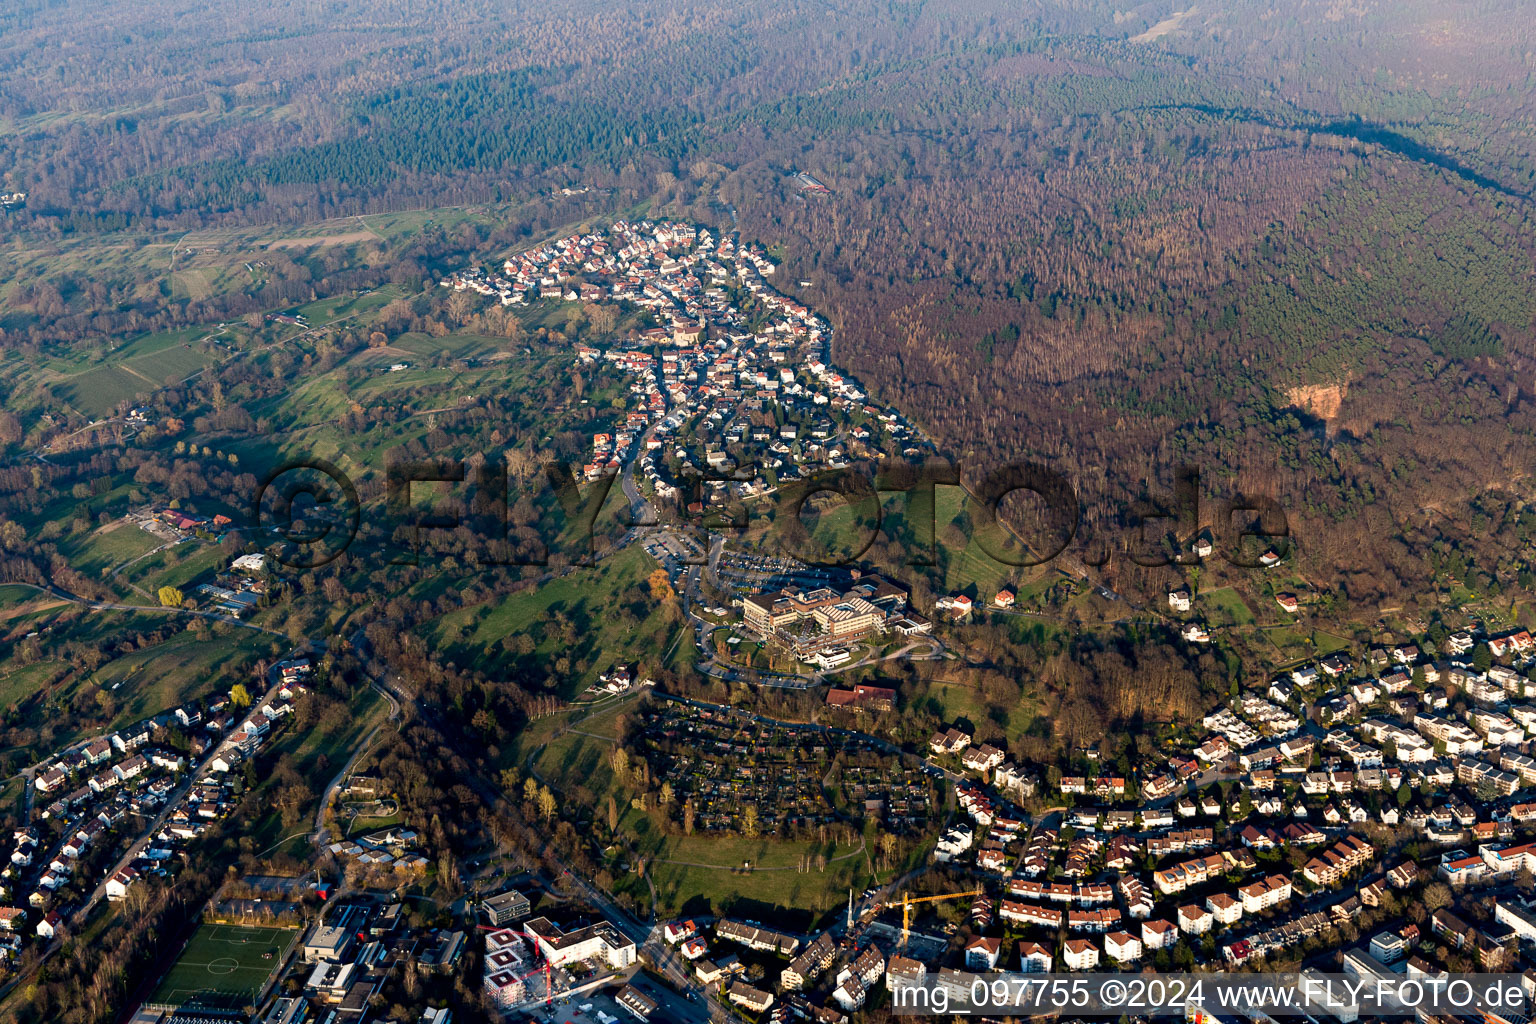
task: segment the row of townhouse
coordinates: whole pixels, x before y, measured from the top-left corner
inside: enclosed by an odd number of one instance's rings
[[[1387,719],[1372,718],[1361,722],[1360,733],[1373,742],[1380,743],[1385,750],[1390,750],[1394,760],[1404,763],[1423,763],[1433,760],[1436,755],[1433,744],[1422,735]]]
[[[1414,726],[1422,734],[1438,745],[1442,746],[1447,755],[1457,756],[1480,752],[1483,748],[1485,740],[1467,726],[1438,716],[1427,714],[1419,714],[1414,717]]]
[[[1127,779],[1116,776],[1087,777],[1079,776],[1063,776],[1059,783],[1059,791],[1064,795],[1086,795],[1091,794],[1101,799],[1124,796],[1127,790]]]
[[[1050,929],[1060,928],[1065,921],[1065,910],[1057,908],[1039,905],[1005,898],[1000,902],[998,914],[999,918],[1005,921],[1021,925],[1032,925]]]
[[[1376,769],[1363,769],[1359,772],[1331,768],[1326,770],[1308,772],[1301,779],[1300,787],[1303,793],[1310,796],[1326,795],[1330,793],[1345,794],[1354,792],[1362,774]],[[1380,788],[1384,779],[1382,773],[1378,772],[1370,777],[1375,783],[1375,788]]]
[[[1380,768],[1383,763],[1382,751],[1358,740],[1339,729],[1334,729],[1327,734],[1325,742],[1358,768]]]
[[[1146,840],[1146,848],[1149,855],[1159,857],[1169,854],[1210,848],[1215,843],[1215,833],[1213,827],[1203,826],[1177,830],[1172,830],[1164,834],[1148,836]]]
[[[1058,903],[1100,904],[1113,902],[1113,887],[1107,883],[1086,883],[1082,884],[1044,883],[1028,879],[1016,878],[1009,881],[1008,890],[1010,895],[1027,900],[1041,900]]]
[[[831,1000],[843,1010],[850,1013],[862,1009],[875,984],[884,977],[887,969],[887,959],[877,946],[870,945],[857,953],[851,961],[840,968],[835,977]]]
[[[1128,916],[1136,920],[1144,920],[1149,918],[1154,908],[1155,902],[1151,893],[1136,875],[1127,873],[1121,876],[1118,886],[1127,909]]]
[[[1134,830],[1138,827],[1138,812],[1130,809],[1107,809],[1092,807],[1074,808],[1069,814],[1069,821],[1076,827],[1109,832],[1120,832]]]
[[[1277,921],[1247,935],[1242,941],[1246,943],[1247,956],[1264,955],[1293,946],[1313,938],[1336,926],[1340,923],[1332,914],[1320,911],[1311,911],[1285,920]]]
[[[1285,903],[1291,899],[1293,891],[1292,880],[1283,874],[1276,874],[1245,886],[1239,887],[1238,891],[1244,913],[1252,915],[1261,913]]]
[[[1264,739],[1259,732],[1236,715],[1230,708],[1223,706],[1203,718],[1205,728],[1215,731],[1228,741],[1229,749],[1241,749],[1257,745]]]
[[[1316,886],[1331,886],[1335,884],[1351,871],[1370,862],[1374,855],[1373,846],[1358,836],[1350,835],[1307,862],[1302,871],[1303,876]]]
[[[1264,735],[1270,737],[1287,737],[1297,732],[1301,726],[1301,719],[1294,713],[1279,706],[1262,696],[1249,692],[1241,695],[1238,699],[1238,711]]]
[[[1183,891],[1191,886],[1222,877],[1229,872],[1246,872],[1256,867],[1256,860],[1250,851],[1240,848],[1225,850],[1158,870],[1153,873],[1153,883],[1162,894],[1170,895]]]
[[[1140,859],[1144,852],[1144,847],[1133,835],[1119,834],[1111,837],[1105,850],[1105,867],[1113,871],[1122,871],[1133,867]]]
[[[1480,793],[1486,790],[1501,796],[1511,796],[1521,785],[1519,776],[1502,770],[1486,762],[1471,758],[1464,758],[1457,763],[1456,776],[1458,780]]]
[[[1465,718],[1474,731],[1483,737],[1487,746],[1494,747],[1511,746],[1523,743],[1527,737],[1526,728],[1509,716],[1490,709],[1474,707],[1465,711]]]
[[[793,955],[802,941],[797,937],[763,927],[754,923],[731,920],[722,920],[715,925],[716,937],[743,945],[750,949],[777,953],[781,955]]]

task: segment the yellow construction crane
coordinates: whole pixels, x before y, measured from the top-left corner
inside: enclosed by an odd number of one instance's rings
[[[916,904],[940,901],[960,898],[980,896],[984,894],[984,890],[980,889],[968,891],[917,897],[912,897],[910,893],[902,893],[902,928],[900,948],[905,949],[909,940],[911,907]]]

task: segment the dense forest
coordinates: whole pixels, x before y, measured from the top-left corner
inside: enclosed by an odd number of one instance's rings
[[[1533,187],[1529,30],[1511,0],[1462,4],[1451,21],[1432,3],[1298,4],[1277,18],[1255,1],[1164,21],[1160,4],[1122,10],[1101,2],[942,4],[862,0],[849,4],[680,2],[619,7],[581,0],[544,5],[433,2],[403,12],[374,1],[332,5],[318,18],[301,7],[216,4],[181,12],[103,0],[67,7],[29,0],[0,13],[0,172],[6,185],[30,193],[22,225],[65,231],[189,227],[230,220],[311,218],[399,205],[460,202],[579,172],[649,191],[657,174],[692,176],[700,160],[738,166],[754,156],[794,164],[808,143],[926,140],[956,156],[997,134],[1009,143],[977,167],[982,179],[1026,149],[1071,163],[1097,157],[1078,138],[1059,145],[1046,134],[1067,119],[1087,119],[1104,132],[1133,112],[1118,151],[1135,163],[1168,144],[1158,130],[1191,125],[1202,137],[1226,133],[1199,127],[1214,118],[1353,139],[1439,162],[1520,196]],[[912,172],[882,159],[868,169],[881,178]],[[1262,155],[1274,142],[1250,137],[1248,151]]]

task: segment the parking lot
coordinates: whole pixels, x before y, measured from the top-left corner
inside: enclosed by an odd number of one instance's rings
[[[647,537],[643,545],[645,550],[655,558],[670,567],[677,564],[701,564],[706,558],[705,552],[693,539],[682,534],[671,531],[658,531]]]
[[[781,589],[812,589],[822,586],[845,586],[849,579],[847,572],[840,569],[816,568],[791,559],[738,552],[728,552],[721,557],[717,571],[722,583],[739,591],[769,591]]]

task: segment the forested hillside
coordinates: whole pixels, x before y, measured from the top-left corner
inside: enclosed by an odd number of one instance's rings
[[[577,182],[599,191],[503,225],[417,239],[402,262],[372,251],[365,267],[276,267],[261,279],[186,297],[161,286],[158,266],[96,272],[73,265],[6,285],[5,340],[34,348],[223,317],[384,280],[415,288],[443,267],[577,217],[651,204],[770,243],[838,328],[836,357],[955,452],[983,463],[1027,455],[1072,475],[1088,508],[1085,553],[1121,528],[1136,497],[1169,487],[1176,464],[1201,463],[1215,492],[1260,491],[1281,497],[1316,564],[1335,565],[1352,598],[1384,599],[1400,585],[1380,565],[1425,565],[1413,537],[1419,509],[1522,483],[1530,465],[1536,165],[1532,29],[1515,1],[1267,5],[1247,0],[1174,14],[1151,2],[1122,11],[1107,3],[679,2],[641,5],[354,2],[329,6],[208,4],[186,12],[103,0],[63,6],[29,0],[0,13],[0,181],[30,195],[3,223],[18,254],[89,239],[131,246],[158,234],[529,198]],[[831,194],[802,192],[792,171],[811,170]]]

